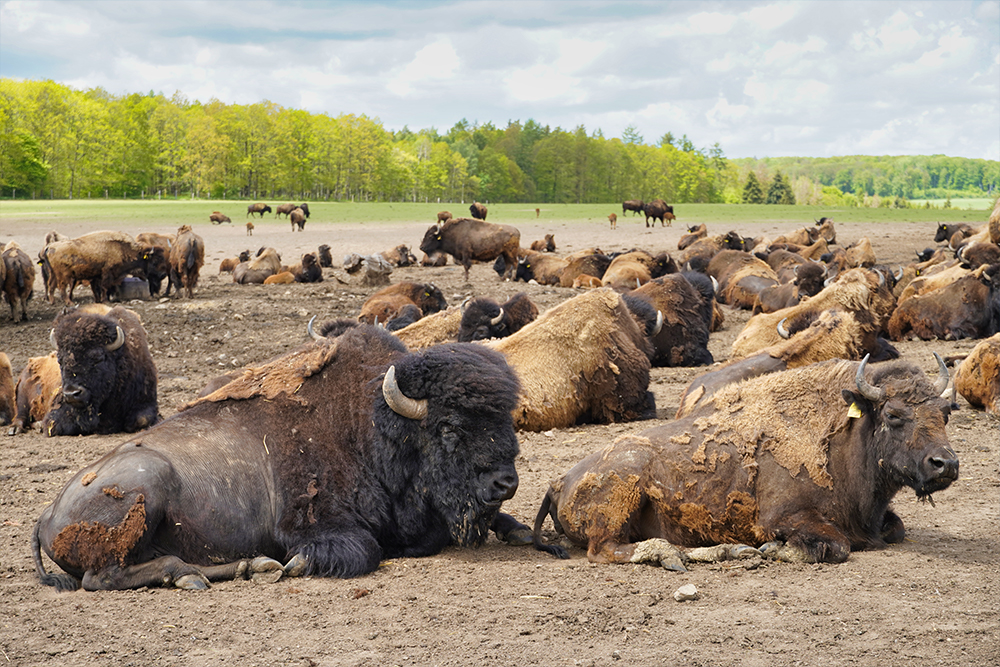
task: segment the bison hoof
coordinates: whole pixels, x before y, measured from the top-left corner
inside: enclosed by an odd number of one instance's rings
[[[174,587],[184,590],[207,590],[210,586],[208,579],[200,573],[193,573],[180,576],[174,580]]]
[[[808,563],[813,561],[808,554],[800,549],[790,546],[783,542],[777,541],[765,543],[759,548],[759,552],[763,557],[779,561]]]
[[[250,577],[255,583],[275,583],[283,576],[284,572],[283,566],[277,561],[273,559],[265,557],[256,557],[249,563]]]
[[[298,577],[303,575],[308,565],[306,557],[300,554],[295,554],[285,565],[283,570],[286,575],[290,577]]]
[[[531,530],[526,527],[518,528],[498,536],[502,541],[512,546],[523,546],[533,544],[533,535]]]
[[[691,549],[686,552],[690,560],[698,562],[705,562],[714,563],[723,561],[749,558],[761,556],[761,552],[754,548],[743,544],[722,544],[709,547],[704,547]]]
[[[688,571],[683,562],[688,558],[685,554],[667,541],[661,538],[653,538],[635,544],[630,563],[657,562],[663,567],[671,571],[684,572]]]

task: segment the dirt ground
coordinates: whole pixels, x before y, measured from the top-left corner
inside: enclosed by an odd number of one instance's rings
[[[385,561],[376,573],[353,580],[285,579],[271,585],[244,581],[217,583],[206,593],[151,588],[122,592],[60,594],[39,584],[28,549],[34,521],[74,473],[129,436],[46,437],[34,432],[0,440],[0,665],[116,666],[173,665],[307,666],[362,665],[859,665],[1000,665],[1000,560],[998,522],[998,423],[961,401],[947,429],[961,461],[960,480],[925,504],[903,490],[893,505],[907,527],[907,541],[882,551],[854,553],[840,566],[770,563],[695,565],[683,575],[655,567],[592,565],[579,550],[566,562],[530,549],[491,541],[478,550],[451,548],[432,558]],[[287,224],[264,220],[249,240],[241,226],[197,226],[206,243],[207,260],[195,298],[131,302],[145,324],[158,370],[161,415],[170,416],[214,375],[292,350],[304,342],[309,317],[356,316],[369,290],[338,269],[327,269],[323,284],[241,287],[217,272],[220,259],[271,244],[289,261],[325,242],[332,247],[336,264],[346,252],[370,253],[405,243],[417,246],[429,223],[348,225],[310,222],[303,233],[291,233]],[[519,491],[504,509],[530,525],[549,481],[619,435],[648,428],[674,415],[682,388],[705,368],[653,369],[651,386],[660,420],[520,434]],[[647,230],[637,218],[622,218],[616,231],[596,222],[542,219],[520,226],[523,245],[554,232],[559,253],[585,248],[675,250],[684,225]],[[467,283],[460,267],[397,269],[391,279],[435,282],[452,305],[473,294],[501,299],[523,290],[544,310],[575,294],[575,290],[500,282],[490,265],[475,265]],[[58,309],[42,299],[40,274],[28,323],[13,325],[5,308],[0,314],[0,344],[18,373],[29,357],[49,353],[48,328]],[[868,234],[880,259],[901,264],[932,242],[933,224],[893,223],[867,229],[861,224],[837,224],[842,244]],[[42,214],[2,222],[0,244],[14,237],[33,258],[50,228],[71,235],[114,226],[113,220],[59,226]],[[944,356],[970,351],[974,341],[898,343],[903,356],[934,374],[933,350]],[[712,335],[710,346],[717,361],[723,361],[748,315],[727,310],[725,330]],[[738,230],[749,236],[790,232],[794,226],[757,222]],[[676,603],[672,594],[684,584],[696,585],[700,598]],[[173,227],[124,230],[174,232]]]

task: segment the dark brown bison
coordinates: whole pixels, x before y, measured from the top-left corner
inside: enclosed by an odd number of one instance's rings
[[[752,309],[761,291],[766,288],[778,285],[779,281],[776,273],[768,264],[752,254],[739,250],[722,250],[711,258],[707,270],[708,275],[716,278],[719,284],[718,297],[719,301],[734,307],[748,310]]]
[[[573,287],[577,276],[585,275],[602,279],[613,259],[596,248],[584,253],[576,253],[565,258],[569,263],[560,275],[559,285],[563,287]]]
[[[645,204],[643,208],[643,212],[645,216],[646,227],[650,226],[649,221],[652,217],[654,227],[657,220],[661,221],[661,226],[667,226],[671,224],[674,219],[676,219],[673,208],[661,199],[656,199]]]
[[[700,366],[713,363],[714,359],[708,348],[710,321],[706,321],[704,313],[704,302],[698,292],[683,275],[675,273],[656,278],[629,292],[627,300],[640,299],[648,303],[661,317],[662,323],[650,337],[654,350],[651,360],[654,367]]]
[[[533,241],[530,246],[530,250],[538,252],[547,252],[551,253],[556,251],[556,247],[554,240],[554,234],[546,234],[544,239]]]
[[[56,347],[63,388],[55,406],[43,420],[43,430],[48,436],[100,433],[132,432],[149,427],[158,421],[157,388],[157,372],[147,344],[146,334],[138,317],[119,305],[101,314],[84,308],[63,313],[55,320],[52,339]]]
[[[61,375],[56,353],[52,352],[48,356],[30,358],[22,370],[15,388],[15,416],[8,434],[15,435],[39,426],[54,405],[61,389]]]
[[[221,212],[215,211],[210,214],[209,219],[212,224],[232,223],[230,218]]]
[[[459,342],[467,342],[505,337],[517,332],[538,317],[538,308],[523,291],[513,296],[501,305],[492,299],[484,297],[473,299],[463,306],[463,310],[460,327],[457,338]]]
[[[54,301],[55,290],[60,288],[65,305],[71,305],[72,292],[78,284],[85,280],[89,281],[96,302],[104,302],[109,289],[119,286],[126,275],[137,273],[144,276],[151,257],[155,257],[154,246],[143,246],[127,234],[111,231],[99,231],[86,234],[71,240],[51,243],[42,250],[40,261],[43,265],[43,271],[48,271],[47,297],[50,303]]]
[[[1000,330],[995,328],[992,304],[1000,300],[1000,263],[986,267],[982,267],[942,288],[907,299],[897,306],[888,323],[888,334],[893,341],[906,340],[915,337],[925,340],[936,338],[946,340],[987,337]]]
[[[707,237],[707,227],[703,222],[702,224],[688,228],[688,232],[681,236],[677,246],[679,250],[683,251],[698,240]]]
[[[304,253],[298,265],[291,267],[290,271],[293,275],[295,282],[302,283],[314,283],[323,281],[322,270],[314,253]]]
[[[540,529],[546,515],[551,515],[557,531],[587,550],[588,560],[605,563],[656,562],[682,570],[684,556],[675,547],[701,548],[716,545],[749,545],[783,560],[836,563],[846,561],[851,550],[875,549],[904,540],[903,521],[889,508],[892,498],[907,485],[922,499],[946,488],[958,478],[959,462],[944,429],[952,406],[939,396],[948,380],[946,373],[934,386],[915,365],[895,361],[867,370],[866,364],[837,360],[759,377],[722,390],[688,417],[632,435],[626,435],[585,459],[550,486],[535,522],[535,546],[566,558],[565,550],[541,543]],[[711,550],[731,554],[742,547]],[[688,556],[697,559],[710,554],[700,551]]]
[[[286,215],[286,219],[298,206],[293,203],[284,203],[276,206],[275,211],[275,218],[281,215]]]
[[[419,249],[428,255],[437,252],[451,254],[455,263],[463,265],[466,281],[473,261],[493,261],[502,255],[506,264],[504,278],[512,279],[516,266],[519,252],[520,232],[515,227],[488,223],[483,221],[463,218],[452,220],[430,227],[425,234]]]
[[[559,285],[563,271],[568,267],[569,261],[546,252],[528,251],[518,262],[514,277],[515,281],[529,282],[533,280],[538,284],[547,285]]]
[[[240,284],[262,284],[266,278],[281,271],[281,258],[276,249],[269,247],[260,248],[255,257],[236,266],[233,271],[233,281]]]
[[[329,268],[333,266],[332,256],[330,246],[326,244],[321,244],[318,249],[318,258],[320,266],[324,268]]]
[[[302,211],[307,219],[310,217],[310,211],[309,207],[307,203],[303,203],[298,206]]]
[[[223,259],[220,263],[219,273],[227,272],[232,273],[235,268],[239,263],[249,261],[250,257],[249,249],[241,252],[239,256],[230,258]]]
[[[975,408],[982,409],[1000,417],[1000,333],[980,342],[956,369],[954,383],[955,390]]]
[[[35,267],[29,255],[23,251],[15,241],[10,241],[4,247],[0,257],[0,262],[4,265],[3,272],[0,276],[0,285],[4,298],[9,304],[12,320],[16,323],[27,318],[27,302],[32,298],[35,276]]]
[[[193,298],[195,288],[197,284],[201,268],[204,264],[204,241],[200,236],[194,233],[189,225],[183,225],[178,230],[175,243],[171,249],[169,258],[170,272],[170,279],[166,292],[168,296],[172,285],[179,296],[182,286],[186,291],[187,298]]]
[[[636,215],[644,212],[645,203],[641,200],[627,200],[622,203],[623,217],[627,211],[632,211],[634,215]]]
[[[270,206],[264,203],[255,203],[248,205],[247,211],[247,215],[252,216],[255,214],[259,214],[262,219],[264,214],[265,213],[269,213],[273,211]]]
[[[379,323],[384,324],[395,317],[405,305],[415,305],[426,315],[446,309],[447,303],[440,289],[430,283],[401,282],[391,285],[379,290],[370,296],[362,306],[358,321],[369,324]]]
[[[304,231],[304,227],[307,217],[301,208],[295,208],[288,216],[291,224],[291,228],[294,233],[297,225],[299,231]]]
[[[486,219],[488,210],[486,206],[478,202],[474,202],[469,208],[471,216],[475,219],[485,221]]]
[[[16,409],[15,398],[16,392],[12,368],[8,356],[4,353],[0,351],[0,425],[5,425],[9,424],[14,420],[16,413]]]
[[[580,423],[610,423],[655,417],[655,399],[648,388],[652,347],[620,295],[609,289],[597,289],[578,295],[547,311],[513,335],[485,344],[503,353],[521,381],[522,392],[514,413],[515,423],[520,430],[538,431],[567,427]]]
[[[120,589],[166,585],[186,589],[205,589],[211,581],[262,575],[355,577],[374,571],[382,559],[433,555],[448,545],[479,546],[491,528],[507,540],[513,531],[526,538],[531,531],[500,511],[501,503],[514,495],[518,482],[514,464],[519,448],[511,417],[519,387],[502,356],[479,345],[451,344],[410,355],[391,334],[370,326],[353,326],[337,337],[316,343],[245,374],[81,470],[42,513],[32,535],[33,554],[41,583],[63,589]],[[65,573],[46,573],[41,558],[42,549]]]
[[[933,240],[938,243],[947,242],[952,249],[955,249],[961,241],[975,234],[975,229],[970,225],[966,223],[939,223]]]

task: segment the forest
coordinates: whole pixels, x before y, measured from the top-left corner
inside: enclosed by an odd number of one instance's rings
[[[161,93],[115,95],[99,88],[80,91],[56,82],[0,78],[0,198],[275,198],[347,201],[596,203],[659,197],[674,203],[788,203],[832,205],[871,205],[874,200],[992,196],[1000,184],[1000,162],[941,156],[727,159],[719,143],[700,149],[685,135],[666,134],[650,145],[633,125],[619,138],[606,138],[599,129],[549,127],[532,119],[509,121],[505,127],[460,121],[443,133],[436,128],[387,130],[377,118],[352,114],[334,116],[287,108],[269,101],[246,105],[192,101],[179,92],[168,98]],[[752,178],[761,189],[761,200],[747,199],[747,181]]]

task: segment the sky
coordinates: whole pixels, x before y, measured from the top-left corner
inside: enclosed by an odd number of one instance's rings
[[[0,0],[0,77],[53,80],[83,90],[98,86],[114,94],[157,92],[205,102],[213,98],[228,104],[273,103],[314,113],[367,115],[390,130],[435,128],[443,133],[460,120],[505,128],[510,121],[533,119],[542,125],[618,137],[630,126],[652,145],[668,132],[705,150],[718,143],[727,157],[882,155],[943,155],[1000,160],[1000,1],[939,0],[932,2],[882,0],[585,2],[561,1],[384,2],[156,1],[52,1]]]

